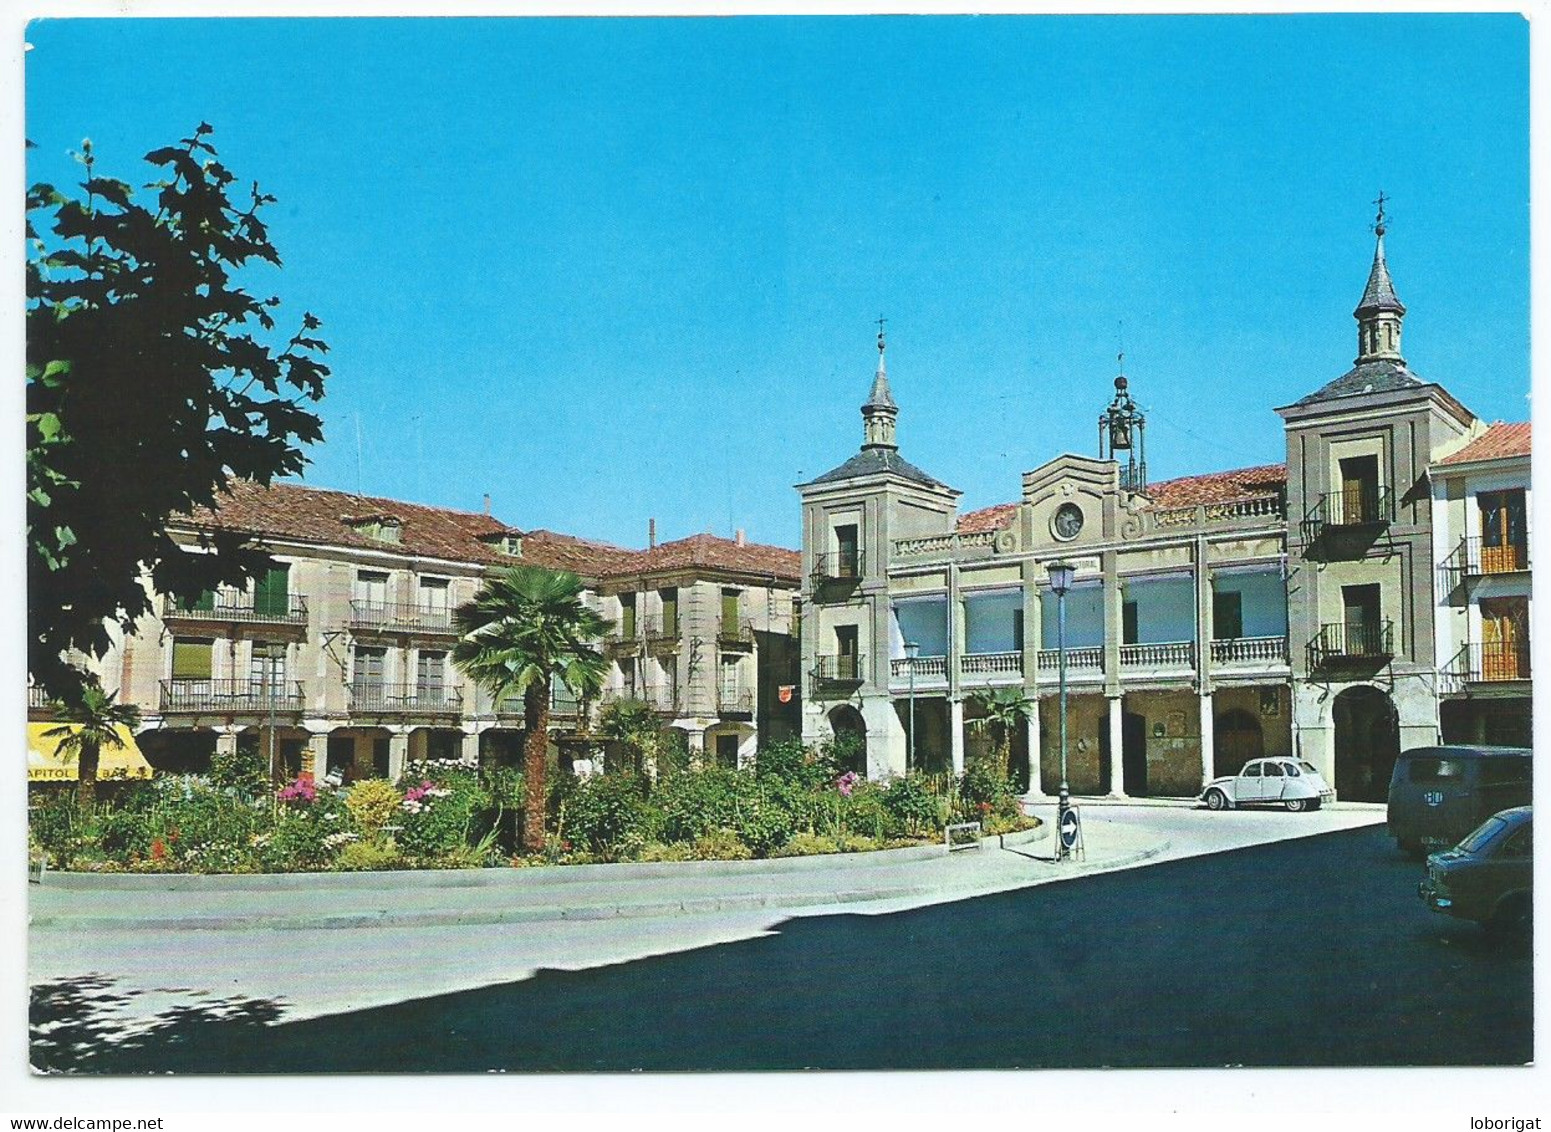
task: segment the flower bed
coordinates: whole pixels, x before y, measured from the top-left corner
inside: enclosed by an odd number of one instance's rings
[[[1022,815],[1007,776],[978,764],[961,777],[912,775],[875,783],[837,767],[834,750],[774,744],[750,770],[678,768],[655,779],[630,772],[578,777],[557,774],[549,789],[545,852],[516,855],[523,790],[520,774],[450,761],[412,764],[397,783],[372,778],[341,789],[300,778],[271,793],[261,777],[220,768],[209,777],[167,776],[118,788],[89,812],[80,811],[69,790],[34,789],[29,803],[29,844],[35,857],[46,857],[51,867],[96,871],[235,873],[514,866],[642,861],[731,860],[873,850],[940,842],[944,824],[978,820],[987,834],[1011,832],[1037,824]]]

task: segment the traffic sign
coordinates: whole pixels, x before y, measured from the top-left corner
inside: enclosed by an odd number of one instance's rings
[[[1060,822],[1059,834],[1064,847],[1069,850],[1075,846],[1078,839],[1080,822],[1078,812],[1073,809],[1069,809],[1063,815]]]

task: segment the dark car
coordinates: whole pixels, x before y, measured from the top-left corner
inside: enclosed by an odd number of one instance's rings
[[[1419,894],[1432,910],[1480,923],[1495,933],[1528,934],[1532,920],[1532,806],[1524,806],[1504,811],[1491,817],[1451,849],[1429,855],[1426,878],[1420,884]]]
[[[1395,764],[1389,789],[1387,815],[1388,830],[1402,851],[1420,856],[1426,848],[1451,846],[1493,813],[1532,802],[1532,764],[1530,748],[1469,745],[1421,747],[1402,752]]]

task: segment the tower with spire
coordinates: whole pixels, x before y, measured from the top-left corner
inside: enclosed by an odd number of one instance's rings
[[[1358,365],[1378,361],[1390,361],[1404,367],[1404,360],[1401,354],[1401,324],[1407,309],[1396,295],[1386,262],[1384,240],[1386,232],[1384,205],[1387,198],[1381,191],[1376,202],[1378,210],[1373,227],[1376,237],[1374,259],[1366,287],[1354,314],[1359,324],[1359,354],[1355,361]]]
[[[887,377],[885,356],[886,346],[883,324],[885,320],[880,317],[877,341],[878,359],[874,380],[868,400],[861,408],[864,424],[864,439],[863,450],[874,449],[897,450],[895,432],[898,408],[892,397]]]

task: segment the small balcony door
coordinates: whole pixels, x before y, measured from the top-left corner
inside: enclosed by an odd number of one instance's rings
[[[369,702],[379,701],[383,694],[386,665],[386,650],[381,648],[356,648],[354,652],[354,662],[352,684],[357,698]]]
[[[1528,564],[1525,492],[1521,489],[1484,493],[1479,494],[1482,545],[1481,569],[1486,575],[1526,569]]]
[[[1480,604],[1482,623],[1482,678],[1487,681],[1528,679],[1530,675],[1529,654],[1528,601],[1523,598],[1483,599]]]
[[[419,701],[431,706],[438,706],[446,702],[445,679],[447,654],[443,652],[420,651],[418,655],[417,665],[416,696]]]
[[[419,605],[430,624],[437,626],[447,626],[450,622],[449,582],[445,579],[424,578],[419,581]]]
[[[837,526],[835,530],[837,550],[837,566],[835,576],[844,579],[854,579],[860,577],[858,526],[849,524]]]
[[[720,672],[720,687],[722,704],[730,708],[736,706],[739,689],[739,660],[735,657],[723,657]]]
[[[256,581],[254,588],[254,612],[260,616],[283,617],[288,614],[290,602],[288,565],[281,565],[269,570]]]
[[[1380,587],[1376,584],[1342,586],[1345,656],[1366,656],[1377,655],[1381,652],[1380,631]]]
[[[1369,523],[1378,519],[1378,501],[1379,489],[1377,456],[1363,456],[1340,460],[1340,469],[1342,484],[1342,522],[1349,524]]]
[[[286,670],[286,646],[255,641],[252,646],[249,670],[249,684],[252,691],[261,694],[283,694]]]
[[[841,679],[856,679],[859,675],[859,641],[858,628],[854,626],[840,626],[835,629],[837,644],[837,677]]]
[[[362,607],[380,610],[386,606],[387,600],[389,578],[387,573],[374,571],[360,571],[356,576],[353,595],[356,602]]]

